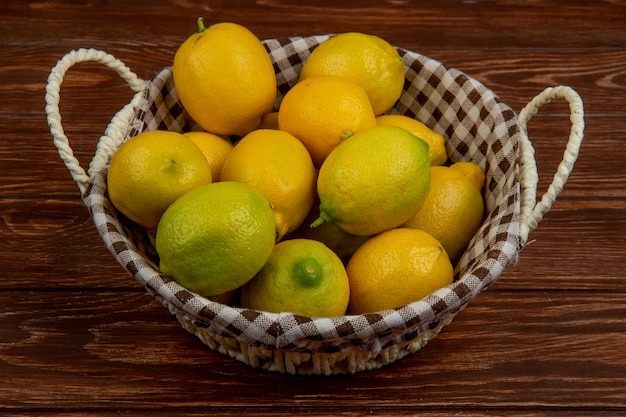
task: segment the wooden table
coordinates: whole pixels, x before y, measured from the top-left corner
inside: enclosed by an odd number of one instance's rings
[[[614,416],[626,413],[626,281],[623,267],[626,245],[626,3],[618,1],[440,1],[430,4],[414,1],[207,1],[203,2],[118,0],[77,2],[4,0],[0,10],[0,415],[206,415],[287,415],[552,416]],[[44,90],[49,69],[69,50],[84,47],[99,48],[119,57],[144,80],[152,79],[157,71],[171,64],[177,46],[193,32],[198,15],[210,22],[234,21],[249,27],[260,39],[352,31],[367,32],[461,70],[485,84],[517,112],[545,87],[562,84],[578,90],[585,104],[586,131],[581,154],[563,193],[531,236],[533,241],[490,289],[477,297],[440,335],[419,352],[376,371],[336,377],[285,376],[256,370],[208,349],[179,326],[172,316],[122,269],[105,248],[52,141],[44,114]],[[63,84],[61,104],[63,124],[78,159],[87,164],[108,121],[132,97],[128,87],[111,71],[97,64],[81,64],[70,71]],[[562,155],[570,127],[566,102],[552,102],[532,120],[528,131],[536,149],[541,191],[546,189]]]

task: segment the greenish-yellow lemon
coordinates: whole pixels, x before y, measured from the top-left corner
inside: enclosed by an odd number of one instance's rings
[[[184,287],[203,296],[216,296],[240,287],[253,277],[263,266],[269,257],[274,246],[275,236],[274,218],[269,202],[257,191],[246,184],[228,181],[222,181],[199,187],[185,194],[174,202],[164,213],[156,232],[156,249],[160,259],[159,267],[162,273],[173,278]]]
[[[430,185],[430,164],[427,143],[404,129],[393,126],[378,126],[352,135],[331,152],[320,169],[318,176],[317,188],[320,201],[320,217],[312,224],[313,228],[324,222],[332,222],[347,232],[358,236],[370,236],[401,225],[418,212],[427,196]]]
[[[349,284],[344,265],[334,252],[319,241],[304,239],[293,239],[279,242],[275,246],[271,256],[260,272],[242,288],[241,299],[242,307],[277,313],[289,312],[305,316],[328,317],[344,315],[349,301]]]

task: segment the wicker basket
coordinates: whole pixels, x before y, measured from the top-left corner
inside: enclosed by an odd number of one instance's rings
[[[492,284],[526,244],[528,236],[551,206],[569,176],[583,137],[583,107],[579,95],[569,87],[548,88],[529,103],[519,116],[482,84],[460,72],[419,54],[398,48],[406,67],[405,90],[392,112],[416,118],[447,138],[447,151],[452,161],[473,160],[486,170],[486,219],[456,267],[454,283],[402,308],[367,314],[325,318],[304,317],[288,313],[277,314],[231,307],[207,299],[187,290],[159,272],[153,234],[130,222],[116,212],[107,197],[106,177],[109,160],[124,141],[146,130],[162,129],[188,131],[198,128],[178,102],[170,68],[165,68],[151,81],[141,80],[116,58],[104,52],[91,49],[73,51],[64,56],[50,72],[46,94],[48,122],[59,153],[79,187],[82,197],[105,244],[123,267],[174,314],[183,327],[211,348],[257,368],[292,374],[340,374],[378,368],[418,350],[434,337],[478,294]],[[58,107],[60,86],[67,69],[82,61],[97,61],[115,70],[136,93],[133,99],[115,115],[98,143],[96,152],[87,172],[79,165],[63,131]],[[570,104],[572,127],[564,156],[552,183],[538,203],[536,197],[538,179],[533,149],[526,132],[526,124],[542,105],[556,98],[565,98]],[[277,109],[283,96],[296,81],[303,61],[318,44],[329,37],[325,35],[263,41],[273,61],[278,83]]]

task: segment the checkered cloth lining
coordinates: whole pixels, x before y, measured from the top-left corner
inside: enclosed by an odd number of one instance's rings
[[[399,308],[370,314],[323,318],[303,317],[288,313],[276,314],[231,307],[208,300],[183,288],[170,278],[159,274],[152,235],[118,214],[108,199],[106,187],[106,172],[97,173],[84,198],[102,239],[121,265],[174,313],[183,314],[216,335],[228,337],[249,345],[274,350],[301,352],[336,352],[354,348],[377,353],[392,345],[412,340],[425,328],[433,328],[442,319],[460,310],[475,296],[496,280],[520,250],[519,231],[518,131],[516,114],[481,83],[460,72],[419,54],[398,48],[406,66],[406,79],[403,94],[391,113],[403,114],[416,118],[447,138],[447,149],[452,161],[473,160],[486,170],[486,220],[456,267],[454,283],[420,300]],[[185,131],[197,128],[178,101],[171,74],[171,68],[164,68],[146,88],[143,100],[126,138],[147,130],[162,129]],[[321,36],[268,40],[263,42],[272,59],[278,82],[277,110],[282,97],[297,80],[302,63],[316,45],[328,38]]]

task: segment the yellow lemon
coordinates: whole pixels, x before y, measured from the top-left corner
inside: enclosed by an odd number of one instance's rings
[[[173,203],[164,214],[157,229],[155,244],[160,261],[159,267],[162,273],[171,277],[188,289],[204,296],[217,296],[233,290],[243,285],[255,275],[263,266],[273,250],[275,232],[273,215],[268,201],[259,193],[248,185],[236,182],[222,181],[199,187],[185,194]]]
[[[351,82],[335,77],[323,77],[310,78],[297,84],[287,92],[279,108],[278,119],[279,128],[290,133],[301,140],[310,153],[316,167],[319,168],[324,160],[333,149],[339,145],[344,138],[365,129],[376,126],[375,116],[366,93],[362,88]]]
[[[208,132],[196,131],[183,133],[184,135],[195,143],[200,148],[211,168],[212,180],[215,182],[220,181],[220,174],[225,161],[233,148],[233,145],[226,139],[220,136]]]
[[[343,142],[329,155],[319,171],[317,186],[320,202],[320,216],[311,226],[317,226],[324,222],[332,222],[347,232],[356,235],[364,236],[373,235],[401,225],[414,216],[420,209],[428,193],[430,182],[430,166],[427,143],[403,129],[392,126],[377,126],[354,135]]]
[[[351,298],[348,311],[352,314],[362,314],[400,307],[423,298],[433,292],[453,282],[453,267],[443,246],[433,237],[422,230],[402,228],[396,228],[375,236],[363,244],[351,258],[346,268],[350,283]]]
[[[281,239],[286,234],[296,229],[302,222],[311,208],[315,198],[316,188],[316,171],[310,156],[303,144],[295,137],[284,131],[268,129],[259,129],[250,133],[240,140],[231,152],[225,163],[221,173],[221,180],[242,182],[251,186],[261,193],[270,203],[275,217],[277,240]]]
[[[458,161],[449,166],[450,168],[466,177],[474,186],[477,190],[481,191],[484,185],[486,176],[484,171],[479,165],[474,162],[468,161]]]
[[[187,39],[178,49],[175,55],[173,65],[173,79],[180,101],[191,117],[208,132],[220,135],[244,135],[260,125],[263,116],[271,111],[276,97],[276,78],[270,58],[261,41],[249,30],[241,25],[228,22],[217,23],[205,28],[202,19],[198,19],[198,31]]]
[[[156,130],[142,133],[126,141],[112,157],[107,176],[109,198],[116,209],[133,221],[149,229],[156,228],[163,213],[176,199],[188,191],[212,181],[211,170],[203,154],[193,142],[180,133]]]
[[[325,75],[337,76],[356,83],[364,89],[370,99],[375,114],[379,115],[390,109],[400,97],[404,86],[404,63],[397,50],[385,40],[377,36],[355,32],[349,32],[333,36],[314,49],[303,65],[300,76],[300,81],[314,76]]]
[[[426,231],[438,239],[446,250],[452,262],[456,263],[459,259],[476,232],[482,224],[484,211],[484,202],[481,191],[484,181],[484,172],[478,165],[471,162],[458,162],[449,167],[442,166],[432,167],[431,178],[431,188],[427,198],[421,210],[403,226]]]
[[[243,287],[241,297],[242,307],[276,313],[289,312],[305,316],[331,317],[345,314],[350,296],[350,286],[344,266],[339,258],[321,242],[305,239],[293,239],[277,243],[268,261],[259,273]]]
[[[446,162],[448,157],[445,145],[445,140],[443,136],[433,131],[424,124],[417,120],[404,115],[382,115],[377,117],[377,125],[389,125],[404,128],[416,136],[428,143],[429,147],[429,157],[431,166],[442,165]]]
[[[278,122],[278,111],[274,111],[267,114],[262,118],[262,122],[258,128],[261,129],[273,129],[277,130],[279,129]]]

